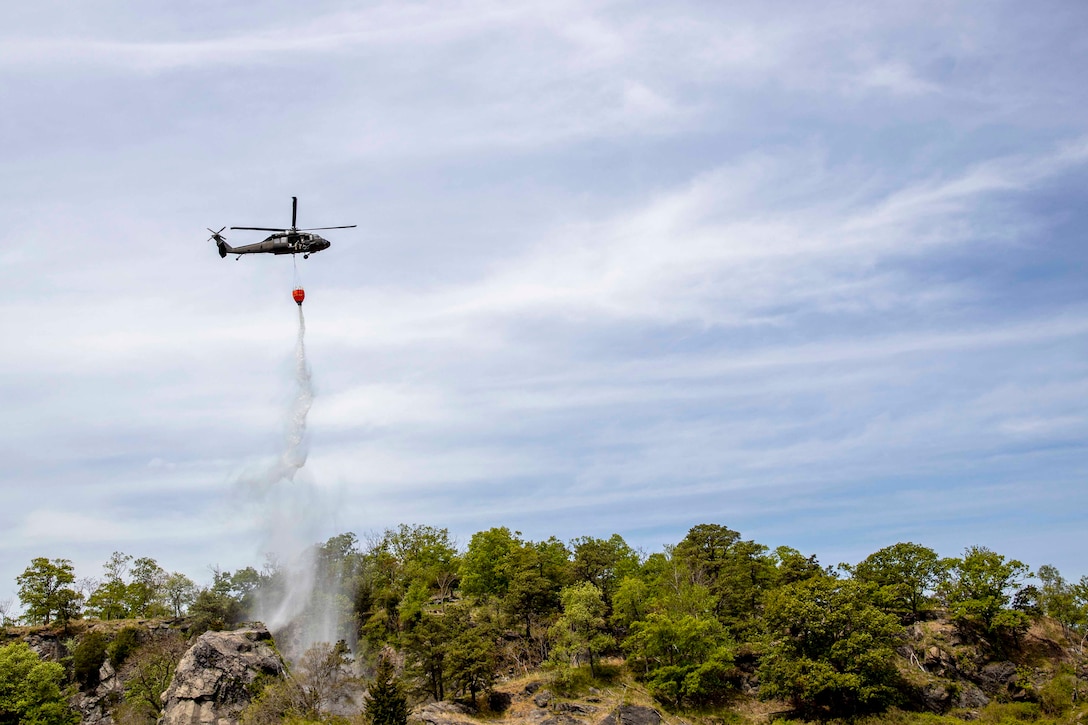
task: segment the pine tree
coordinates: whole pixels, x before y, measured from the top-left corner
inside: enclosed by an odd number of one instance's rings
[[[394,667],[387,657],[381,657],[374,677],[364,701],[364,713],[368,725],[406,725],[408,718],[408,707],[407,700],[396,677]]]

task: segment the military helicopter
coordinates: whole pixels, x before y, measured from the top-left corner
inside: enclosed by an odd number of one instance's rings
[[[308,232],[332,229],[354,228],[358,225],[348,225],[300,229],[296,227],[297,209],[297,197],[292,197],[292,225],[289,229],[277,228],[231,226],[231,230],[254,230],[275,232],[261,242],[237,247],[230,246],[221,234],[226,227],[221,228],[218,232],[208,229],[212,234],[208,241],[216,241],[220,256],[224,258],[229,254],[239,255],[235,259],[240,259],[243,254],[268,253],[279,255],[286,254],[302,254],[304,259],[311,254],[329,248],[330,242],[319,235]]]

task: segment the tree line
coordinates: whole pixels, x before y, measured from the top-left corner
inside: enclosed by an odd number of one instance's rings
[[[489,692],[498,676],[547,668],[558,688],[576,686],[579,678],[606,676],[621,660],[657,700],[678,710],[726,703],[744,688],[747,674],[757,675],[759,697],[787,700],[800,713],[823,716],[876,712],[901,701],[903,689],[893,661],[905,624],[942,612],[964,632],[997,650],[1015,646],[1034,617],[1045,615],[1057,620],[1070,638],[1088,636],[1088,577],[1069,583],[1053,565],[1037,569],[981,546],[967,548],[960,557],[943,558],[926,546],[908,542],[885,547],[856,563],[829,567],[791,547],[768,548],[721,524],[695,525],[679,543],[647,556],[630,547],[622,537],[531,540],[503,526],[478,532],[461,548],[444,528],[402,525],[360,541],[354,533],[341,534],[312,549],[317,577],[308,613],[337,611],[343,639],[373,665],[397,659],[405,681],[420,698],[476,697]],[[274,596],[287,586],[287,571],[270,561],[260,572],[250,566],[232,573],[214,570],[212,585],[200,588],[182,574],[167,574],[152,560],[115,553],[104,567],[104,578],[80,587],[67,560],[35,559],[17,581],[26,623],[62,623],[78,617],[196,616],[210,628],[249,618],[259,596]]]

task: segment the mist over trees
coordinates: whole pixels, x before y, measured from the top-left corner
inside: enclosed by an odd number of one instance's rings
[[[1051,616],[1071,638],[1088,637],[1088,576],[1073,584],[1047,564],[1033,574],[1025,564],[983,547],[968,547],[960,557],[943,558],[925,545],[900,541],[853,563],[827,567],[814,556],[788,547],[768,548],[721,524],[699,524],[676,544],[647,555],[630,547],[622,537],[531,540],[503,526],[478,532],[462,547],[442,528],[406,524],[361,539],[352,533],[339,534],[311,549],[315,583],[294,627],[305,628],[308,619],[335,613],[334,640],[345,642],[366,671],[379,673],[368,711],[373,722],[402,722],[403,698],[477,698],[490,692],[500,677],[545,669],[559,690],[576,687],[581,678],[609,677],[619,661],[658,702],[680,710],[726,704],[741,694],[746,676],[756,674],[760,697],[788,702],[795,712],[811,717],[854,716],[904,704],[904,685],[893,661],[907,625],[941,614],[963,633],[997,652],[1015,647],[1034,618]],[[113,619],[187,616],[194,631],[227,627],[255,616],[261,602],[281,597],[289,585],[286,568],[271,558],[261,569],[212,570],[210,583],[201,587],[183,573],[167,573],[153,559],[116,552],[104,563],[100,578],[77,580],[69,560],[36,558],[17,579],[24,624],[61,626],[80,618]],[[284,702],[303,695],[284,689]],[[94,650],[87,661],[100,662],[103,655]],[[95,677],[92,667],[78,677]]]

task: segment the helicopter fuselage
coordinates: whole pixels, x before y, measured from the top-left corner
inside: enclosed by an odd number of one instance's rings
[[[268,253],[279,255],[286,254],[302,254],[306,255],[318,252],[331,247],[330,242],[319,235],[302,232],[295,233],[285,232],[278,232],[269,236],[261,242],[237,247],[233,247],[229,250],[230,254]]]

